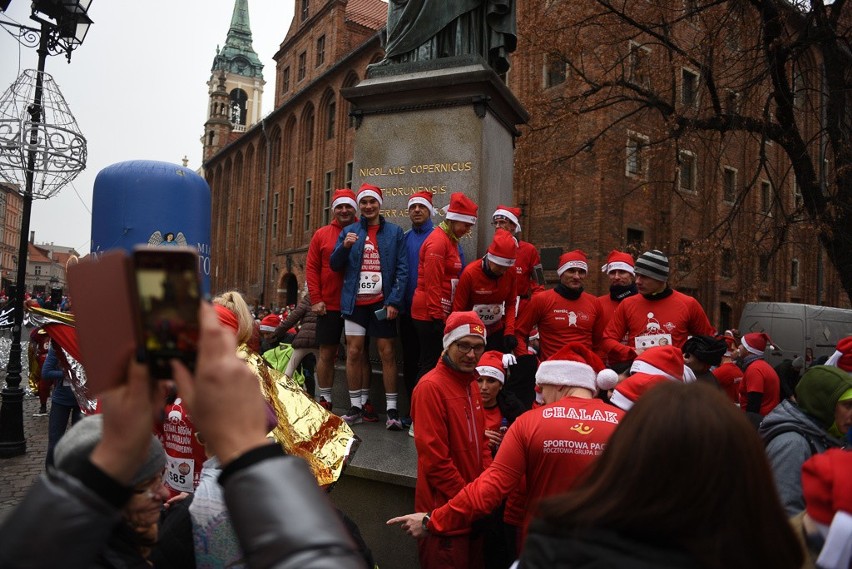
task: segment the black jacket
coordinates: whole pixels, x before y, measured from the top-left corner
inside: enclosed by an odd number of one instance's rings
[[[520,561],[519,569],[693,569],[700,564],[688,554],[667,544],[639,541],[608,530],[581,530],[577,532],[548,524],[540,520],[535,520],[531,526]]]

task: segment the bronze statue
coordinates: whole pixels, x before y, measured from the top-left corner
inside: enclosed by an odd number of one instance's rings
[[[515,0],[389,0],[389,5],[386,31],[385,58],[380,65],[438,59],[461,55],[481,55],[497,73],[505,73],[509,68],[508,54],[514,51],[517,45],[515,11]]]

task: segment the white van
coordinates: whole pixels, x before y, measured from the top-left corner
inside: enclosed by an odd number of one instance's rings
[[[844,337],[852,335],[852,310],[804,304],[765,302],[747,303],[740,319],[739,331],[744,335],[751,332],[766,332],[778,349],[767,352],[767,359],[774,367],[784,359],[793,359],[798,356],[802,356],[813,361],[824,355],[829,356],[834,353],[837,342]]]

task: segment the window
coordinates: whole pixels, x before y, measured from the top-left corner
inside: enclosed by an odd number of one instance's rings
[[[649,63],[650,49],[630,41],[628,62],[629,68],[629,81],[637,86],[647,88],[650,86]]]
[[[725,112],[728,114],[737,114],[739,111],[739,94],[735,91],[726,88],[725,95]]]
[[[312,181],[307,179],[305,186],[304,211],[304,220],[303,231],[310,231],[311,227],[311,211],[312,189]]]
[[[638,229],[628,228],[626,232],[626,242],[628,250],[635,255],[641,254],[643,252],[644,232]]]
[[[309,13],[309,0],[301,0],[301,21],[303,22],[307,20]]]
[[[729,278],[733,276],[734,260],[734,256],[733,251],[729,248],[723,248],[721,256],[721,263],[720,272],[721,276],[725,278]]]
[[[795,288],[799,286],[799,263],[798,259],[793,259],[791,262],[791,285],[790,283],[791,288]]]
[[[354,168],[353,162],[349,162],[346,164],[345,179],[344,184],[346,188],[352,188],[352,180],[353,176]]]
[[[545,60],[543,73],[544,77],[544,88],[549,88],[564,83],[566,79],[566,63],[556,54],[546,55]]]
[[[301,81],[305,79],[306,73],[306,52],[303,52],[298,55],[298,60],[297,81]]]
[[[287,93],[290,89],[290,67],[288,66],[283,69],[282,74],[282,93]]]
[[[761,211],[767,215],[772,215],[772,203],[773,201],[771,184],[767,181],[762,181],[760,185],[760,189]]]
[[[277,191],[273,196],[272,219],[272,236],[274,240],[277,236],[279,213],[279,201],[280,195]]]
[[[294,208],[295,194],[295,190],[292,186],[288,190],[287,216],[286,227],[286,233],[288,236],[293,234]]]
[[[331,200],[333,193],[333,171],[325,172],[325,181],[323,193],[323,224],[327,224],[330,222],[331,214]]]
[[[687,239],[680,239],[678,247],[678,256],[677,267],[680,272],[688,273],[691,269],[691,252],[692,242]]]
[[[770,278],[770,256],[767,254],[763,254],[759,256],[759,275],[760,281],[765,283],[769,282]]]
[[[689,106],[693,106],[697,103],[698,93],[698,87],[699,77],[697,73],[687,69],[682,69],[681,86],[681,103]]]
[[[737,195],[737,170],[726,166],[723,171],[723,198],[725,202],[734,203]]]
[[[306,151],[310,151],[313,150],[314,142],[313,138],[314,132],[314,116],[313,109],[310,109],[304,120],[304,142],[303,146]]]
[[[316,67],[320,66],[324,63],[325,53],[325,35],[321,35],[316,42]]]
[[[335,133],[336,121],[336,102],[332,101],[327,106],[326,134],[326,139],[330,139],[334,138]]]
[[[628,130],[628,136],[626,150],[626,156],[625,175],[630,176],[643,176],[647,173],[646,153],[646,149],[648,145],[648,138],[640,134]]]
[[[259,215],[257,230],[258,228],[258,239],[261,243],[264,237],[265,225],[265,221],[264,217],[268,213],[266,209],[266,202],[265,198],[261,198],[260,203],[260,217]]]
[[[679,170],[679,186],[680,190],[688,192],[696,192],[696,159],[694,154],[689,151],[679,151],[679,158],[680,163]]]
[[[42,272],[42,266],[40,265],[35,265],[34,270],[34,275],[37,276],[41,276]]]

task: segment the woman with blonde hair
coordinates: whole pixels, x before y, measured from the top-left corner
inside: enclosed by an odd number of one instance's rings
[[[255,322],[250,309],[241,293],[235,290],[222,293],[212,300],[213,305],[221,305],[228,309],[236,315],[238,324],[237,335],[237,340],[238,344],[249,344],[255,331]]]

